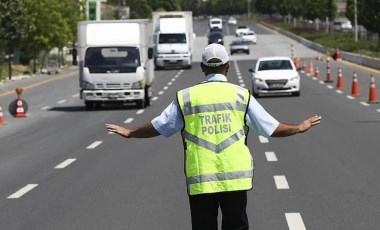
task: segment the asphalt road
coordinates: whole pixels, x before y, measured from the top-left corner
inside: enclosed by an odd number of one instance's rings
[[[195,21],[194,27],[196,34],[193,69],[187,70],[168,70],[156,71],[155,94],[151,106],[139,111],[132,106],[107,108],[86,112],[83,102],[79,99],[78,72],[76,68],[68,69],[58,75],[36,77],[3,85],[0,92],[0,105],[3,109],[6,125],[0,126],[0,230],[91,230],[190,229],[190,218],[183,169],[183,152],[180,133],[169,138],[159,137],[148,139],[124,139],[108,133],[104,127],[104,123],[115,123],[131,127],[140,125],[159,115],[174,98],[177,91],[203,80],[199,65],[201,50],[207,44],[207,21]],[[342,62],[331,61],[331,65],[334,82],[327,84],[323,81],[326,75],[326,62],[319,64],[321,75],[319,79],[301,73],[301,97],[280,96],[258,98],[259,102],[279,121],[287,123],[297,123],[315,114],[322,115],[322,123],[308,132],[286,138],[261,138],[251,129],[248,143],[255,160],[254,189],[249,192],[248,213],[252,229],[265,230],[341,229],[366,230],[380,229],[379,215],[380,211],[378,168],[379,161],[380,108],[378,104],[368,104],[369,76],[378,72]],[[253,46],[250,55],[240,54],[231,56],[231,69],[228,76],[230,82],[251,88],[249,68],[253,67],[258,57],[273,55],[291,55],[290,44],[294,44],[294,53],[307,63],[311,60],[315,61],[316,53],[285,37],[256,24],[249,24],[258,34],[258,44]],[[28,102],[29,108],[26,118],[13,118],[7,111],[8,104],[16,98],[14,87],[24,87],[23,99]],[[360,97],[350,97],[352,71],[358,72],[361,93]],[[336,67],[342,67],[346,86],[343,90],[336,90]],[[234,26],[229,26],[224,31],[226,47],[234,38]]]

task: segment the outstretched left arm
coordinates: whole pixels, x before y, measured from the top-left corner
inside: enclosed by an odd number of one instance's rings
[[[280,123],[276,129],[272,134],[271,137],[284,137],[294,135],[298,133],[302,133],[308,130],[312,127],[319,124],[321,121],[321,116],[314,116],[298,124],[290,124]]]

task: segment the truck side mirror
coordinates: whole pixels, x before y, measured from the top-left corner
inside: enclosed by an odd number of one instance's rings
[[[75,47],[72,51],[72,65],[78,65],[77,56],[77,50]]]
[[[148,49],[148,59],[152,59],[153,57],[153,49],[154,48],[150,47]]]

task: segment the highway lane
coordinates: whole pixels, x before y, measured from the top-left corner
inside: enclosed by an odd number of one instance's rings
[[[142,140],[123,139],[106,132],[103,123],[110,122],[132,126],[139,125],[159,114],[173,99],[177,90],[201,81],[199,63],[200,57],[195,56],[192,70],[170,70],[156,71],[155,99],[152,106],[139,110],[129,107],[125,109],[115,108],[92,111],[84,111],[83,102],[73,95],[78,94],[77,77],[68,77],[26,90],[25,96],[31,107],[31,115],[24,119],[7,118],[9,124],[0,128],[0,214],[0,229],[191,229],[183,171],[183,153],[180,134],[167,139],[162,137]],[[302,225],[308,229],[378,229],[380,224],[376,218],[380,206],[376,196],[379,186],[375,171],[378,160],[377,145],[379,114],[376,110],[377,105],[364,106],[357,102],[361,99],[351,100],[313,79],[302,74],[302,92],[300,97],[271,97],[258,99],[266,109],[281,121],[293,123],[315,114],[322,114],[322,124],[306,134],[282,139],[259,139],[252,130],[249,135],[249,144],[255,158],[255,189],[249,193],[248,213],[253,229],[302,229]],[[257,57],[265,55],[287,55],[290,40],[259,27],[266,33],[259,33],[259,45],[252,47],[256,52],[249,56],[239,55],[233,56],[231,70],[228,76],[231,82],[250,87],[250,75],[248,71],[254,64]],[[27,184],[31,190],[19,198],[8,198]],[[197,37],[195,53],[199,53],[207,41],[204,36]],[[207,22],[195,25],[197,35],[207,31]],[[299,46],[304,58],[313,58],[316,54]],[[76,159],[61,170],[54,168],[69,159]],[[2,96],[0,101],[7,101],[9,96]],[[225,39],[233,39],[232,35],[226,34]],[[49,110],[40,110],[45,106],[51,106]],[[352,65],[344,65],[352,72]],[[275,157],[278,161],[268,161]],[[67,101],[58,105],[61,100]]]

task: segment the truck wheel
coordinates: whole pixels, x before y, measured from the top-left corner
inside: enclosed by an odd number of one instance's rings
[[[145,99],[141,99],[143,100],[136,101],[136,106],[138,109],[142,109],[145,108]]]
[[[89,101],[85,101],[85,104],[86,110],[93,110],[95,106],[93,102]]]

